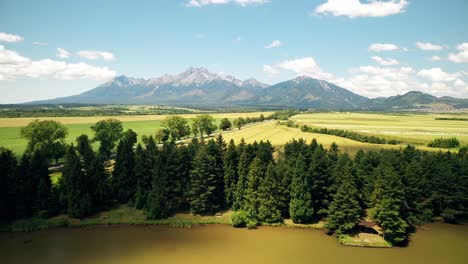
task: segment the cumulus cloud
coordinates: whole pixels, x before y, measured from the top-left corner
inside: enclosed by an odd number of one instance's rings
[[[297,76],[306,75],[318,79],[330,81],[335,79],[333,75],[322,70],[316,62],[314,58],[310,57],[305,57],[303,58],[288,60],[278,63],[274,65],[263,65],[264,72],[270,71],[268,72],[278,74],[281,70],[285,70],[294,72]]]
[[[269,76],[271,77],[276,75],[279,74],[279,70],[274,67],[270,65],[263,65],[263,72],[264,72]]]
[[[450,53],[448,57],[449,60],[456,63],[468,63],[468,43],[463,43],[459,45],[458,44],[457,48],[459,52],[457,53]]]
[[[429,58],[430,61],[435,61],[433,62],[437,61],[440,61],[441,59],[441,57],[435,55]]]
[[[9,50],[0,45],[0,76],[2,80],[13,79],[19,77],[42,78],[53,78],[63,80],[90,79],[102,80],[109,79],[115,76],[116,72],[111,70],[106,67],[98,67],[81,62],[77,63],[69,63],[49,59],[37,60],[32,60],[19,54],[15,51]]]
[[[10,43],[22,41],[23,39],[23,37],[16,35],[6,33],[2,32],[0,32],[0,41],[2,42],[6,42]]]
[[[190,1],[186,2],[185,6],[190,7],[201,7],[209,5],[220,5],[224,4],[233,3],[243,6],[245,6],[255,4],[262,4],[270,2],[270,0],[188,0]]]
[[[401,49],[396,45],[395,44],[381,43],[373,43],[375,44],[371,44],[368,49],[369,49],[369,51],[377,52],[388,51],[393,51]]]
[[[443,49],[443,46],[438,45],[427,42],[426,43],[422,42],[416,42],[415,46],[416,45],[419,49],[426,51],[439,51]]]
[[[371,58],[375,61],[382,65],[387,66],[397,65],[400,63],[397,60],[389,58],[387,59],[382,58],[378,56],[372,56]]]
[[[423,69],[418,72],[417,75],[421,77],[429,79],[435,82],[448,82],[453,81],[460,77],[461,77],[461,73],[455,73],[451,74],[444,71],[440,68],[433,68],[429,69]]]
[[[314,12],[317,14],[329,14],[335,16],[346,16],[351,18],[360,17],[383,17],[393,15],[404,12],[408,4],[408,0],[401,0],[381,1],[377,0],[365,2],[363,3],[359,0],[327,0],[327,2],[320,5],[316,7]]]
[[[275,48],[282,46],[282,44],[280,40],[275,40],[273,41],[264,47],[268,49]]]
[[[115,60],[115,56],[111,53],[103,51],[96,51],[88,50],[78,51],[78,56],[90,60],[96,60],[101,59],[106,61],[110,61]]]
[[[71,53],[66,50],[62,48],[57,48],[57,52],[56,56],[63,59],[68,58],[71,56]]]

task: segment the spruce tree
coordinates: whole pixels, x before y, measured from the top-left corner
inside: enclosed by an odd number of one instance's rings
[[[15,180],[15,172],[17,165],[16,159],[11,151],[0,147],[0,220],[4,220],[11,219],[15,216],[15,188],[17,183]]]
[[[250,164],[254,157],[252,145],[248,144],[250,145],[245,146],[243,151],[239,158],[238,173],[238,180],[236,185],[236,189],[234,195],[234,199],[232,209],[237,210],[242,209],[244,206],[245,196],[245,192],[247,188],[247,180]]]
[[[167,200],[168,188],[169,188],[167,180],[167,175],[165,165],[161,157],[161,155],[157,155],[154,166],[152,172],[152,187],[150,192],[149,192],[146,204],[146,215],[148,219],[160,219],[167,218],[170,213],[170,205],[168,199]]]
[[[306,159],[302,156],[298,156],[295,160],[293,166],[291,170],[292,177],[291,190],[291,197],[289,209],[290,216],[294,223],[307,223],[311,221],[314,213],[313,209],[311,193],[310,180],[307,171]]]
[[[231,140],[226,151],[224,159],[224,174],[225,194],[225,198],[227,206],[232,206],[234,199],[236,186],[238,178],[238,169],[239,159],[237,151],[235,144],[233,140]]]
[[[267,167],[265,175],[258,188],[258,193],[259,205],[257,217],[260,222],[275,223],[282,222],[283,219],[281,210],[282,204],[280,197],[284,194],[284,190],[281,182],[281,178],[276,174],[274,162],[270,162]]]
[[[409,225],[403,217],[404,213],[404,207],[405,203],[404,196],[404,187],[400,177],[392,167],[386,163],[382,163],[379,167],[381,167],[377,170],[382,172],[381,179],[382,186],[379,195],[374,195],[375,203],[375,211],[374,216],[377,221],[382,227],[384,231],[384,238],[393,244],[399,245],[404,243],[407,238],[407,233]]]
[[[344,173],[345,175],[337,192],[334,196],[333,200],[330,205],[327,220],[326,226],[330,231],[335,233],[339,235],[347,232],[353,229],[358,222],[362,213],[362,209],[358,200],[358,191],[355,185],[350,171],[347,168]]]
[[[128,202],[133,199],[136,191],[136,180],[133,174],[134,171],[135,161],[133,146],[136,141],[136,135],[132,130],[128,130],[120,141],[117,148],[117,155],[115,161],[115,163],[112,180],[112,187],[117,200],[122,203]]]
[[[260,204],[258,189],[260,184],[264,177],[264,171],[260,157],[255,157],[250,166],[248,175],[247,180],[247,188],[245,192],[245,198],[244,209],[247,213],[250,220],[258,221],[258,215]]]
[[[82,162],[81,162],[74,146],[70,146],[66,152],[64,164],[63,173],[61,180],[62,189],[66,204],[67,214],[71,217],[79,218],[88,215],[92,212],[92,197],[88,190],[88,185]]]
[[[205,146],[199,149],[193,161],[193,168],[190,174],[191,185],[190,194],[190,208],[193,214],[208,214],[213,213],[220,209],[216,192],[217,184],[216,157],[209,155],[209,154]]]
[[[318,216],[323,217],[327,214],[327,210],[331,201],[330,192],[330,187],[332,184],[331,179],[330,162],[325,150],[323,148],[321,144],[315,148],[311,161],[309,168],[309,173],[311,176],[311,191],[313,203],[314,210]]]
[[[49,163],[46,156],[41,153],[41,151],[34,151],[31,158],[30,168],[30,172],[33,178],[34,196],[35,201],[34,206],[35,210],[41,211],[48,209],[48,200],[51,194],[51,182],[48,167],[49,169]]]

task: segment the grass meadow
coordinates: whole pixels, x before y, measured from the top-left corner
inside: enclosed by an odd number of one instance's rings
[[[86,134],[92,137],[93,133],[90,127],[98,121],[109,118],[114,118],[122,121],[124,130],[131,129],[135,131],[138,135],[140,141],[142,135],[154,135],[156,130],[160,128],[164,119],[168,115],[143,115],[141,116],[116,116],[110,117],[102,116],[80,117],[59,117],[37,118],[0,118],[0,145],[12,150],[15,154],[19,155],[23,153],[27,144],[27,140],[21,137],[20,133],[21,129],[32,121],[37,119],[44,120],[53,120],[63,123],[68,129],[68,135],[66,139],[66,143],[74,143],[76,138],[82,134]],[[217,122],[223,118],[233,119],[239,117],[257,117],[263,114],[266,116],[271,114],[271,112],[254,112],[252,113],[222,113],[210,114],[215,118]],[[197,116],[196,114],[179,115],[190,119]]]

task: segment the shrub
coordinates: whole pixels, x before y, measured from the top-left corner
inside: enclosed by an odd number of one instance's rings
[[[248,217],[246,212],[241,210],[239,211],[233,212],[231,218],[232,225],[237,228],[246,227],[248,221]]]
[[[430,147],[439,148],[455,148],[460,146],[460,143],[458,139],[454,137],[452,138],[437,138],[430,142],[429,142],[428,146]]]
[[[252,220],[250,220],[249,222],[248,220],[247,227],[249,229],[256,229],[257,227],[257,222]]]
[[[450,223],[457,223],[458,218],[462,213],[463,212],[459,211],[449,208],[446,208],[441,214],[445,222]]]

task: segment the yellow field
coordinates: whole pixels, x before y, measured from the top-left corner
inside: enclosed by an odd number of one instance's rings
[[[0,127],[22,127],[28,125],[32,121],[37,119],[42,120],[54,120],[62,123],[63,124],[92,124],[104,119],[110,118],[114,118],[119,120],[123,122],[134,121],[150,121],[161,120],[165,119],[169,115],[126,115],[122,116],[101,116],[79,117],[50,117],[28,118],[0,118]],[[271,112],[252,112],[248,113],[215,113],[209,114],[215,118],[231,118],[229,119],[240,117],[259,117],[262,113],[265,117],[273,113]],[[182,117],[187,118],[193,118],[200,114],[181,114]]]
[[[445,137],[456,137],[462,145],[468,145],[468,121],[444,120],[436,120],[436,118],[468,118],[468,114],[401,114],[355,113],[316,113],[314,114],[302,114],[291,117],[291,120],[300,125],[307,125],[315,127],[321,127],[348,130],[370,135],[374,135],[386,138],[414,144],[421,144],[425,145],[430,141],[436,138]]]
[[[308,142],[311,142],[314,138],[321,144],[328,148],[333,142],[339,145],[340,149],[344,151],[352,154],[361,149],[369,150],[390,149],[398,149],[403,147],[406,145],[388,145],[364,143],[340,137],[329,135],[303,132],[296,128],[292,128],[277,124],[275,121],[269,121],[264,123],[226,133],[223,133],[223,137],[227,142],[233,139],[237,144],[243,138],[247,143],[251,143],[262,140],[265,141],[269,140],[274,146],[279,147],[292,140],[302,138]],[[436,150],[436,149],[423,146],[418,147],[424,150]]]

